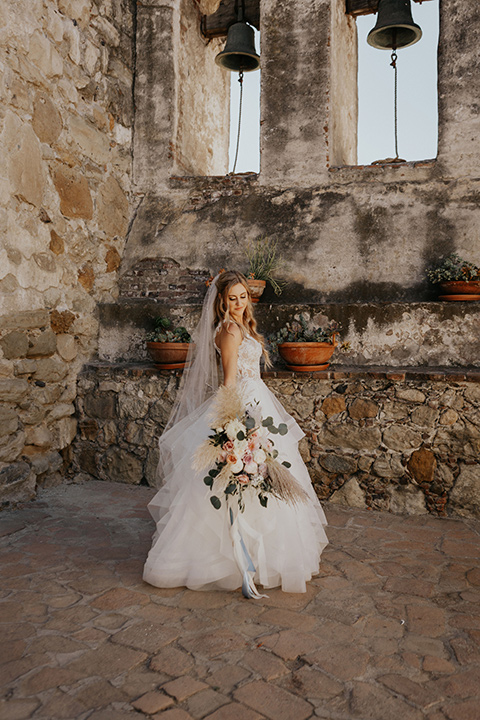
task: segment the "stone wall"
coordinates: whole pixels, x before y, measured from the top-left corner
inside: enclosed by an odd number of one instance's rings
[[[320,499],[356,507],[387,510],[396,513],[456,514],[480,518],[480,372],[384,371],[361,372],[343,370],[326,371],[315,376],[273,372],[266,374],[266,382],[285,407],[297,419],[306,435],[300,447]],[[146,367],[98,365],[88,367],[80,374],[78,400],[79,433],[74,444],[74,465],[77,481],[90,478],[134,484],[156,485],[155,471],[158,460],[157,439],[164,425],[176,393],[179,376]]]
[[[70,463],[70,445],[76,433],[75,406],[77,372],[96,350],[98,326],[96,304],[116,298],[117,271],[123,251],[131,202],[131,173],[132,93],[134,20],[131,0],[3,0],[0,6],[0,231],[3,237],[0,252],[0,401],[0,500],[9,501],[31,497],[37,483],[58,483],[61,470]]]

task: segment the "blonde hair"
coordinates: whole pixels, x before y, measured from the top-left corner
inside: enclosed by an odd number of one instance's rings
[[[221,273],[216,282],[217,290],[217,294],[214,303],[215,328],[221,323],[228,327],[230,323],[234,323],[239,327],[243,337],[250,335],[260,343],[262,347],[262,353],[267,367],[271,365],[269,354],[265,347],[265,342],[263,336],[257,332],[257,324],[253,312],[253,305],[251,299],[251,294],[246,277],[238,271],[233,270]],[[243,323],[239,325],[232,317],[229,311],[227,298],[231,288],[238,284],[242,284],[247,293],[248,301],[243,316]]]

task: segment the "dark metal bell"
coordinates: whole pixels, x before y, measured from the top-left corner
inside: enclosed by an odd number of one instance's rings
[[[243,21],[239,21],[231,25],[228,31],[226,44],[224,50],[215,57],[216,64],[229,70],[235,72],[247,72],[257,70],[260,65],[260,58],[255,49],[254,32],[253,28]]]
[[[414,23],[411,10],[411,0],[379,0],[379,6],[377,20],[375,27],[369,33],[367,39],[368,44],[375,48],[382,49],[397,49],[407,47],[414,44],[419,41],[422,36],[422,31],[420,27]]]

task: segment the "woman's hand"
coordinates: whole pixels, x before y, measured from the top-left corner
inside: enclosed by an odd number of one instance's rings
[[[243,338],[240,328],[236,324],[230,323],[228,327],[224,326],[220,332],[216,337],[215,341],[220,350],[224,376],[224,380],[223,384],[228,387],[234,387],[236,383],[238,354],[238,350]]]

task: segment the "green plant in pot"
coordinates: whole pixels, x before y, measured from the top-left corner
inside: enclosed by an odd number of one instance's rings
[[[147,334],[147,349],[155,364],[160,369],[180,369],[184,368],[186,361],[191,337],[187,329],[182,326],[174,327],[172,322],[169,318],[157,317],[154,322],[154,330]]]
[[[452,253],[437,265],[427,270],[427,276],[431,283],[439,285],[440,291],[439,299],[451,301],[471,301],[480,299],[480,268],[475,264],[465,260],[456,253]]]
[[[268,339],[273,351],[277,351],[289,370],[305,372],[323,370],[327,368],[336,346],[336,336],[340,334],[341,326],[334,320],[321,327],[317,326],[302,314],[297,318],[290,322],[276,332],[270,335]]]
[[[277,253],[277,242],[266,237],[260,237],[248,243],[246,251],[246,255],[248,260],[248,268],[246,275],[252,298],[252,302],[257,302],[263,293],[267,282],[271,285],[276,295],[280,295],[286,283],[275,278],[275,275],[281,267],[281,260],[279,260]]]

